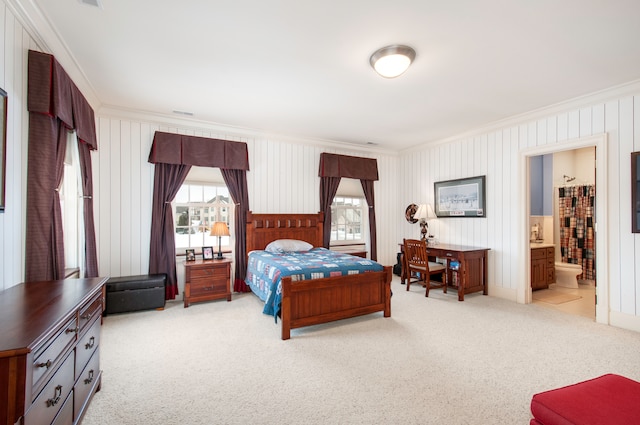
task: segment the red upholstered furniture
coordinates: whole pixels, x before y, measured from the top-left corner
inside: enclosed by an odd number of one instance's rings
[[[608,374],[597,378],[560,388],[540,393],[534,395],[531,402],[531,411],[534,417],[530,422],[530,425],[567,425],[571,424],[592,425],[640,424],[640,383],[622,376],[613,374]]]

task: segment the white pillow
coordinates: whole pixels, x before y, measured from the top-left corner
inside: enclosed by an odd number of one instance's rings
[[[314,247],[307,242],[301,240],[285,239],[279,239],[281,240],[276,240],[270,243],[266,246],[265,250],[272,253],[292,252],[299,251],[307,251]]]

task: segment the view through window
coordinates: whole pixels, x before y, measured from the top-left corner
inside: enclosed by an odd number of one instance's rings
[[[206,246],[218,247],[218,237],[209,235],[213,223],[217,221],[226,222],[231,234],[232,230],[233,204],[228,189],[223,185],[196,183],[187,182],[182,186],[173,202],[173,206],[176,248],[195,248]],[[231,236],[223,236],[221,240],[222,250],[229,249],[231,244]]]
[[[349,243],[365,243],[363,232],[363,216],[365,209],[366,203],[363,198],[342,196],[336,196],[331,207],[331,240],[332,244]]]

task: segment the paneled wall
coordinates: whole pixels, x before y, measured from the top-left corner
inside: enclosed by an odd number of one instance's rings
[[[400,197],[402,205],[424,202],[434,203],[433,182],[438,181],[486,174],[487,192],[487,218],[448,218],[430,221],[430,228],[439,240],[445,242],[489,247],[489,271],[490,294],[516,300],[517,289],[524,286],[520,272],[527,262],[517,253],[528,237],[525,221],[526,210],[521,209],[521,181],[523,174],[519,166],[523,151],[536,147],[547,146],[561,150],[564,144],[590,136],[607,133],[608,149],[605,153],[607,170],[605,187],[597,187],[597,191],[606,191],[608,274],[605,278],[608,288],[610,319],[612,324],[640,330],[640,235],[631,233],[630,176],[630,152],[640,150],[640,84],[636,83],[623,88],[612,89],[610,94],[604,93],[534,113],[455,139],[403,153],[400,159]],[[402,223],[399,232],[401,237],[418,235],[418,226]]]
[[[196,129],[185,124],[170,126],[137,117],[133,119],[111,114],[98,114],[99,150],[93,154],[95,194],[95,207],[100,275],[115,276],[148,273],[151,205],[153,189],[153,165],[147,162],[154,131],[161,131],[246,142],[249,150],[250,170],[247,174],[250,204],[250,209],[255,212],[312,213],[319,210],[319,184],[318,169],[320,153],[328,152],[377,158],[380,180],[375,184],[376,208],[378,227],[378,260],[384,264],[395,264],[397,208],[397,157],[393,155],[375,154],[365,151],[338,149],[334,147],[285,141],[257,136],[241,137],[210,129]]]
[[[0,2],[0,86],[8,93],[6,163],[5,200],[6,209],[0,215],[0,291],[23,281],[24,275],[25,254],[24,235],[25,231],[26,175],[28,116],[26,111],[27,73],[27,53],[29,49],[38,50],[37,45],[4,2]],[[30,254],[26,249],[26,255]]]

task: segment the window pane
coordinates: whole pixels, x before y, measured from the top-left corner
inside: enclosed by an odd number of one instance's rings
[[[214,199],[216,195],[217,188],[214,186],[205,186],[204,189],[204,202],[211,203]]]
[[[203,186],[201,185],[189,185],[189,202],[203,202]]]
[[[182,185],[177,194],[174,200],[174,202],[179,203],[185,203],[189,202],[189,189],[188,185]]]

